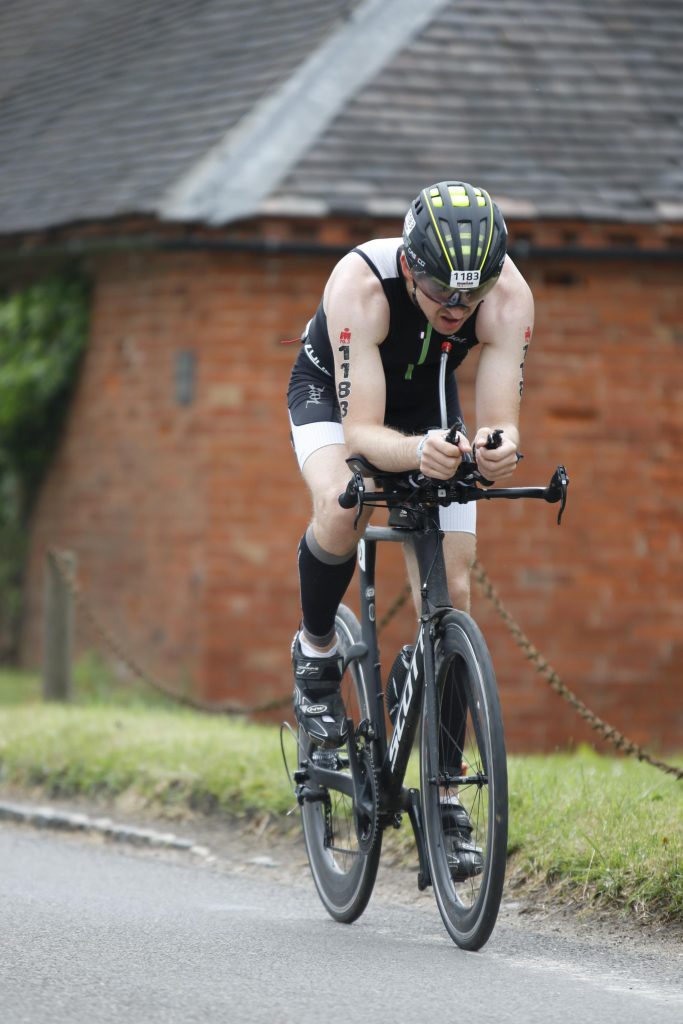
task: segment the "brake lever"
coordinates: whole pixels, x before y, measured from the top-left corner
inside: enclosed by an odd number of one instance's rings
[[[356,514],[354,520],[354,530],[357,530],[358,523],[360,519],[363,507],[363,497],[365,493],[365,486],[363,480],[362,475],[356,473],[355,478],[355,486],[357,502],[356,507]]]
[[[344,492],[338,496],[338,503],[342,508],[349,509],[356,507],[356,514],[354,520],[354,530],[356,529],[361,515],[363,504],[363,497],[365,493],[365,486],[363,480],[362,474],[358,472],[354,472]]]
[[[565,467],[559,464],[546,490],[545,500],[549,503],[555,503],[560,502],[560,506],[557,521],[560,526],[562,517],[566,504],[567,492],[569,481]]]

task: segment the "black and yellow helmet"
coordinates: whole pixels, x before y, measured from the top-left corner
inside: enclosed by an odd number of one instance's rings
[[[458,181],[443,181],[422,190],[411,204],[404,222],[403,243],[407,264],[414,277],[431,277],[440,288],[474,292],[488,282],[494,283],[502,271],[507,245],[507,229],[501,212],[486,190]]]

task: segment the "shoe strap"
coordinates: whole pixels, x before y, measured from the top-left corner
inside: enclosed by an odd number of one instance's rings
[[[297,678],[297,685],[301,692],[308,697],[331,696],[337,696],[340,692],[340,681],[327,679],[317,680],[309,677],[305,679]]]

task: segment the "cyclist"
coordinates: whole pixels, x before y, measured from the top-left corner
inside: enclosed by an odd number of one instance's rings
[[[533,300],[529,287],[507,253],[507,231],[502,214],[485,189],[460,181],[442,181],[419,192],[406,214],[402,237],[375,239],[355,247],[333,268],[317,311],[302,335],[302,346],[291,375],[288,399],[293,446],[313,503],[313,516],[298,548],[302,619],[292,645],[295,717],[313,742],[323,748],[335,748],[345,741],[345,711],[340,693],[341,665],[334,626],[335,614],[354,572],[357,541],[370,513],[354,529],[355,510],[342,510],[337,501],[350,476],[344,459],[356,452],[384,470],[418,470],[435,479],[448,479],[455,473],[464,453],[475,452],[483,477],[498,482],[515,471],[519,441],[518,418],[525,358],[533,328]],[[475,502],[440,510],[449,588],[454,607],[469,610],[469,577],[475,554]],[[446,441],[439,423],[438,377],[442,341],[452,343],[447,365],[447,405],[450,425],[462,418],[454,371],[474,346],[480,348],[475,387],[477,428],[470,443],[463,428],[456,446]],[[502,444],[492,451],[483,447],[493,429],[502,429]],[[411,581],[415,581],[415,567],[408,565]]]

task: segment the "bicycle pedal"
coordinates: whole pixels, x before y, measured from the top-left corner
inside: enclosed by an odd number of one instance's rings
[[[322,789],[313,789],[307,785],[298,785],[295,790],[295,796],[299,805],[303,805],[304,802],[322,802],[329,798],[326,790]]]

